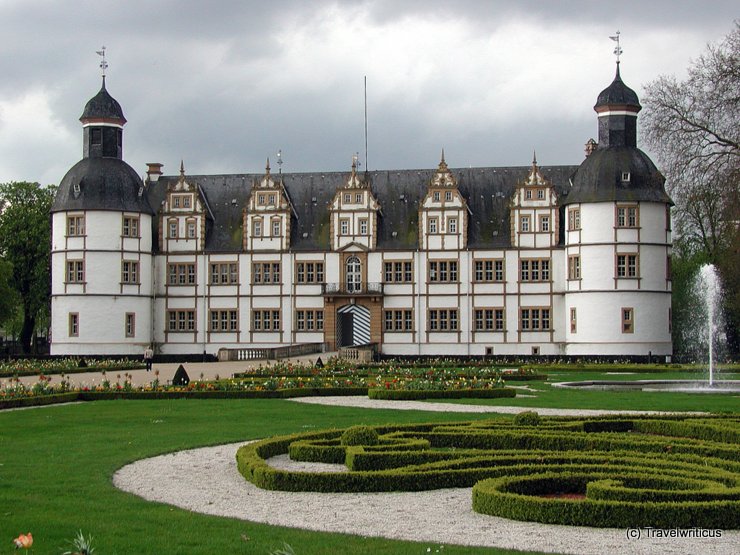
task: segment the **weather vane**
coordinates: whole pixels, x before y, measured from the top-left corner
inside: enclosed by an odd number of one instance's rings
[[[277,161],[279,168],[279,175],[283,174],[282,173],[282,166],[283,162],[282,155],[282,151],[283,150],[279,149],[277,155],[278,161]]]
[[[610,36],[609,38],[617,43],[613,53],[616,55],[617,59],[617,64],[619,64],[619,58],[623,51],[622,50],[620,46],[620,31],[618,30],[614,36]]]
[[[101,69],[101,73],[103,78],[105,78],[106,69],[108,68],[108,64],[105,58],[105,53],[106,47],[102,46],[101,50],[95,52],[101,57],[101,60],[99,66]]]

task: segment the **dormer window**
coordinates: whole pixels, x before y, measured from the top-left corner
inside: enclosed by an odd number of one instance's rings
[[[456,234],[457,232],[457,218],[449,218],[448,221],[448,232],[452,234]]]
[[[264,206],[266,197],[264,194],[259,194],[258,197],[258,204],[262,206]]]
[[[528,188],[525,192],[525,199],[532,199],[532,191],[529,189]]]
[[[445,194],[445,201],[448,202],[452,201],[452,192],[450,191],[446,191]]]
[[[363,196],[362,193],[356,193],[355,197],[355,201],[357,204],[361,204]]]
[[[543,189],[539,189],[537,192],[537,198],[541,200],[545,198],[545,192]]]
[[[180,208],[180,200],[181,200],[179,196],[174,196],[173,199],[173,207],[176,208]]]
[[[630,178],[631,178],[630,172],[622,172],[622,176],[621,178],[622,182],[630,182]]]
[[[191,206],[191,197],[189,196],[184,196],[183,199],[183,208],[190,208]]]
[[[281,234],[281,223],[280,219],[273,219],[272,222],[272,236],[275,237],[279,237]]]
[[[262,235],[262,222],[261,218],[255,218],[253,221],[253,236],[256,237],[261,237]]]
[[[351,203],[351,194],[349,193],[345,193],[344,196],[344,203],[347,204]]]
[[[274,194],[270,194],[269,197],[269,205],[274,206],[275,204],[275,196]]]
[[[438,191],[434,191],[433,194],[433,201],[435,202],[439,202],[440,200],[440,192]]]

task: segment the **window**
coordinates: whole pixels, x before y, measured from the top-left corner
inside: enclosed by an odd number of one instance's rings
[[[275,204],[276,197],[275,194],[270,194],[268,197],[268,199],[269,205],[274,206]]]
[[[252,276],[252,284],[269,284],[273,283],[278,284],[281,282],[281,270],[279,262],[265,262],[263,263],[254,263],[252,267],[253,271]]]
[[[266,197],[264,194],[259,194],[258,197],[258,205],[265,205],[265,201]]]
[[[430,234],[434,234],[438,233],[438,218],[434,217],[433,218],[429,218],[428,225],[428,231]]]
[[[91,131],[91,141],[93,145],[102,145],[102,129],[98,128],[92,128]]]
[[[296,262],[296,282],[299,284],[303,284],[324,283],[324,262]]]
[[[190,208],[191,206],[192,197],[189,195],[183,197],[183,208]]]
[[[167,332],[193,332],[196,330],[195,325],[195,310],[189,310],[169,310],[168,313]]]
[[[71,237],[74,236],[85,236],[85,219],[83,215],[71,215],[67,217],[67,236]]]
[[[520,281],[525,282],[544,282],[550,280],[550,259],[524,259],[520,261]]]
[[[458,261],[429,261],[429,271],[428,273],[430,282],[437,282],[441,283],[454,282],[458,281]]]
[[[238,321],[238,311],[235,309],[210,310],[210,332],[235,332],[239,330]]]
[[[272,236],[275,237],[279,237],[281,234],[281,220],[279,219],[273,219],[272,222]]]
[[[438,191],[434,191],[433,194],[433,201],[435,202],[439,202],[440,200],[440,192]]]
[[[520,221],[520,231],[523,232],[529,232],[530,230],[530,216],[521,216]]]
[[[121,282],[124,284],[139,284],[139,261],[122,261],[122,265]]]
[[[324,327],[324,315],[323,310],[306,309],[296,310],[295,331],[323,331]]]
[[[384,264],[384,281],[387,283],[411,283],[413,276],[412,265],[412,261],[386,261]]]
[[[341,219],[340,220],[340,235],[341,235],[345,236],[350,234],[349,227],[349,219],[343,218]]]
[[[238,284],[238,263],[234,262],[224,262],[220,263],[210,263],[210,285],[217,285]]]
[[[167,284],[171,286],[186,285],[196,285],[196,267],[194,263],[172,263],[168,265],[168,273]]]
[[[125,313],[125,337],[130,338],[135,336],[135,313]]]
[[[545,197],[545,193],[544,189],[538,189],[537,192],[537,197],[539,200],[543,200]]]
[[[672,257],[669,253],[666,258],[666,279],[668,280],[672,280]]]
[[[67,260],[67,268],[66,281],[69,283],[85,283],[84,260]]]
[[[280,331],[280,310],[253,310],[253,331],[257,332],[262,331],[266,332],[271,331]]]
[[[638,266],[638,254],[618,254],[616,258],[616,278],[635,278],[639,277]]]
[[[572,333],[576,333],[577,329],[577,311],[575,307],[571,307],[570,310],[570,332]]]
[[[186,223],[186,230],[187,238],[190,239],[195,239],[196,237],[196,222],[189,219]]]
[[[580,209],[578,208],[572,208],[574,209],[569,209],[568,214],[568,230],[580,230],[581,226]]]
[[[359,229],[360,235],[368,235],[368,220],[366,219],[360,219],[359,222]]]
[[[671,210],[670,206],[666,206],[666,218],[665,216],[666,222],[666,231],[672,231]]]
[[[634,333],[634,309],[630,307],[621,309],[622,319],[622,333]]]
[[[176,219],[170,219],[168,222],[168,237],[171,238],[177,238],[178,236],[178,223]]]
[[[624,182],[629,182],[630,180],[630,172],[622,172],[622,175],[621,180]]]
[[[396,309],[392,310],[384,310],[384,332],[406,332],[413,331],[413,311],[410,309]]]
[[[177,196],[173,196],[173,207],[176,208],[180,208],[181,202],[181,197]]]
[[[448,202],[452,201],[452,192],[450,191],[445,191],[445,201]]]
[[[504,263],[503,259],[497,259],[493,260],[474,260],[474,281],[479,282],[484,282],[503,281],[504,277]]]
[[[638,206],[617,206],[616,211],[616,227],[636,228],[639,224],[639,213]]]
[[[521,331],[546,331],[551,329],[550,314],[550,308],[522,308],[520,311],[520,327]]]
[[[540,231],[543,232],[550,232],[550,216],[548,215],[542,215],[544,216],[540,216]]]
[[[356,193],[355,196],[355,203],[360,204],[363,202],[363,194],[361,193]]]
[[[172,195],[172,206],[177,209],[184,208],[184,209],[191,208],[192,204],[192,195],[183,195]]]
[[[79,337],[79,313],[69,313],[68,322],[68,332],[70,337]]]
[[[474,310],[474,331],[504,331],[505,327],[505,312],[503,308],[478,308]]]
[[[577,280],[581,278],[581,270],[580,255],[574,255],[568,257],[568,279],[573,280]]]
[[[428,312],[429,331],[440,331],[445,332],[458,330],[458,309],[430,309]]]
[[[347,204],[351,203],[351,194],[349,193],[345,193],[344,196],[344,203]]]
[[[457,232],[457,218],[449,218],[448,221],[448,232],[451,234],[456,234]]]
[[[262,235],[262,219],[260,218],[254,218],[252,222],[252,225],[253,237],[261,237]]]
[[[140,221],[138,216],[123,216],[123,220],[122,233],[123,237],[128,237],[139,238],[139,222]]]
[[[532,199],[532,190],[528,189],[526,190],[525,191],[525,199]]]

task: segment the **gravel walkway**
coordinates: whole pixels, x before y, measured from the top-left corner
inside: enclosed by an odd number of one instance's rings
[[[625,529],[604,529],[547,525],[514,521],[474,513],[471,508],[471,488],[449,489],[421,492],[338,494],[277,492],[262,490],[248,482],[238,473],[234,454],[242,442],[227,445],[189,450],[138,461],[121,469],[114,475],[113,482],[116,487],[151,501],[161,502],[204,514],[230,517],[273,525],[425,542],[434,550],[441,544],[471,545],[565,553],[610,555],[637,554],[690,554],[723,555],[740,552],[740,532],[723,531],[721,539],[685,539],[647,538],[644,529],[640,540],[627,539]],[[344,469],[341,465],[320,465],[316,467],[309,463],[293,463],[285,455],[268,461],[275,467],[305,471],[335,471]]]
[[[416,401],[390,401],[370,399],[366,396],[334,396],[332,397],[305,397],[288,399],[289,401],[313,404],[336,406],[346,406],[362,408],[404,410],[416,410],[433,412],[486,413],[517,414],[523,411],[535,411],[544,416],[595,416],[611,414],[665,414],[665,412],[657,411],[634,411],[578,409],[537,408],[529,407],[482,405],[471,405],[452,403],[440,403]],[[682,414],[706,414],[699,412],[682,412]]]

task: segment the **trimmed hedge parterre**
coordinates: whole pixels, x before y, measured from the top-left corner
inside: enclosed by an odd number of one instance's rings
[[[375,427],[377,443],[370,439],[364,444],[342,444],[343,430],[330,430],[271,438],[241,447],[237,453],[238,469],[247,480],[267,490],[342,492],[417,491],[455,487],[473,487],[473,507],[477,512],[513,519],[549,523],[603,527],[698,527],[728,529],[740,529],[740,447],[735,439],[740,431],[740,418],[729,416],[704,417],[663,416],[586,418],[540,417],[538,426],[530,414],[522,425],[502,419],[440,424],[425,424]],[[287,453],[295,460],[344,464],[348,469],[343,472],[293,472],[271,468],[268,458]]]

